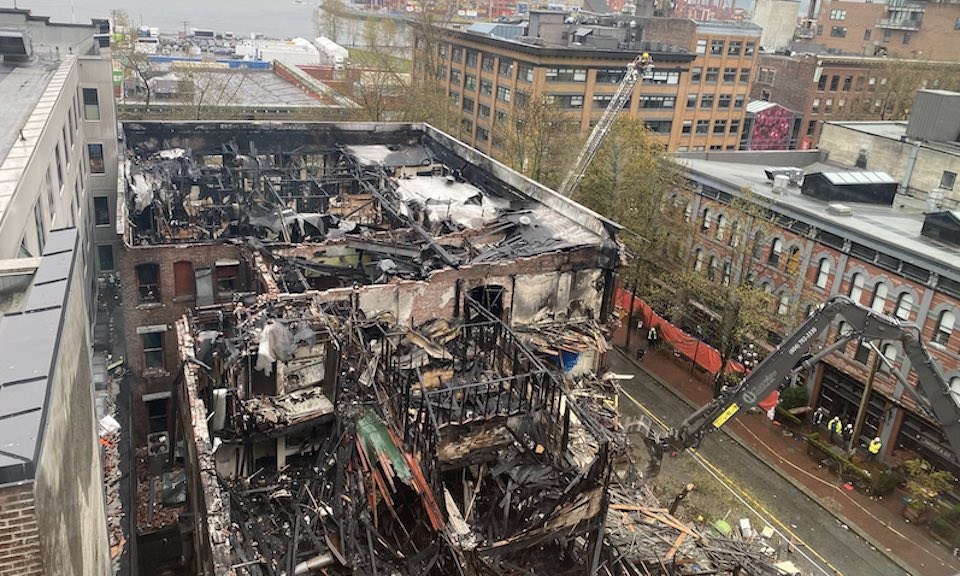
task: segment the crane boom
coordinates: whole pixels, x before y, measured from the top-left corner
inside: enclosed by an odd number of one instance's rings
[[[627,65],[627,72],[600,119],[591,132],[584,146],[581,150],[572,168],[565,177],[558,190],[559,195],[570,197],[577,188],[591,162],[618,115],[629,100],[634,88],[643,75],[649,75],[652,70],[651,60],[648,53],[644,53]]]
[[[655,431],[649,431],[645,440],[653,460],[648,466],[648,476],[658,473],[663,450],[668,446],[678,451],[697,446],[707,433],[719,429],[738,414],[755,406],[799,370],[808,368],[822,358],[846,345],[851,340],[899,340],[917,376],[919,393],[897,373],[893,372],[916,398],[919,405],[936,417],[955,453],[960,454],[960,405],[953,395],[939,365],[931,356],[920,340],[918,328],[865,307],[843,296],[835,296],[820,306],[788,337],[732,390],[695,411],[678,427],[672,430],[664,437]],[[810,345],[826,331],[832,321],[839,316],[853,328],[842,336],[837,342],[813,356],[809,356]]]

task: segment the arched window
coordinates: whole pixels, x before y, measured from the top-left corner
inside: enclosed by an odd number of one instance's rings
[[[707,277],[711,280],[716,280],[717,272],[719,268],[719,260],[716,256],[712,256],[709,262],[707,273]]]
[[[727,231],[728,221],[723,214],[717,215],[717,224],[716,235],[715,237],[718,242],[724,242],[726,234]]]
[[[702,271],[703,267],[704,259],[704,255],[703,250],[697,249],[695,252],[694,270],[698,272]]]
[[[891,343],[887,343],[881,349],[883,357],[880,361],[879,367],[880,371],[889,372],[896,362],[897,358],[897,349],[895,345]]]
[[[734,222],[731,228],[731,233],[729,241],[729,245],[734,248],[736,248],[740,245],[742,232],[742,225],[738,222]]]
[[[785,291],[781,291],[779,295],[779,300],[777,310],[777,314],[781,316],[786,315],[788,311],[789,307],[789,295]]]
[[[690,223],[693,215],[693,204],[688,202],[684,210],[684,221]]]
[[[815,285],[819,288],[826,288],[828,283],[831,269],[831,264],[829,258],[822,258],[819,263],[817,276]]]
[[[837,331],[836,340],[839,340],[840,338],[849,334],[853,331],[851,325],[844,321],[841,321]]]
[[[728,261],[724,263],[723,268],[722,283],[724,286],[728,286],[731,280],[732,266],[731,262]]]
[[[800,248],[797,246],[790,247],[788,259],[786,265],[786,271],[791,274],[796,273],[799,269],[801,262],[802,256]]]
[[[864,283],[864,275],[860,273],[855,273],[851,278],[850,287],[848,295],[855,303],[860,303],[862,295]]]
[[[761,288],[764,292],[768,294],[772,294],[773,290],[773,288],[772,284],[768,282],[764,282],[761,286]]]
[[[940,314],[935,332],[934,331],[933,340],[937,343],[946,346],[948,343],[954,327],[955,321],[955,314],[949,310],[945,310]]]
[[[783,247],[783,243],[781,239],[776,238],[772,241],[771,245],[767,263],[771,266],[777,266],[782,252]]]
[[[881,313],[885,313],[885,306],[888,292],[888,288],[886,284],[880,281],[875,287],[872,295],[871,308],[875,311]]]
[[[960,403],[960,377],[954,377],[950,379],[949,386],[951,395],[956,403]]]
[[[914,302],[913,294],[907,293],[902,293],[897,301],[895,311],[895,316],[902,320],[909,320],[910,315]]]
[[[154,263],[143,263],[135,267],[138,284],[139,301],[142,303],[152,303],[160,301],[160,274],[159,265]]]
[[[712,223],[712,214],[709,208],[704,208],[702,215],[701,226],[701,231],[707,231],[710,227]]]

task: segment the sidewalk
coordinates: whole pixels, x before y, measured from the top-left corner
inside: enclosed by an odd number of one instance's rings
[[[884,499],[875,499],[858,492],[845,490],[838,478],[807,455],[804,438],[792,435],[761,415],[745,415],[728,423],[724,428],[734,440],[745,446],[778,473],[906,571],[923,576],[952,576],[960,573],[960,561],[924,528],[909,523],[902,518],[900,497],[895,495]],[[695,369],[692,373],[690,360],[675,358],[671,352],[648,352],[641,362],[635,364],[688,404],[699,407],[712,399],[712,377]],[[621,329],[614,337],[614,342],[633,362],[635,349],[642,339],[634,332],[629,352],[624,348],[625,330]]]

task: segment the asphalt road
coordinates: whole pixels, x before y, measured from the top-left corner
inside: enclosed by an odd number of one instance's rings
[[[762,462],[759,458],[721,431],[707,436],[697,453],[728,483],[749,502],[760,502],[763,509],[756,511],[786,537],[796,537],[804,543],[790,559],[806,574],[842,575],[849,576],[874,575],[895,576],[906,572],[867,542],[838,522],[836,518]],[[625,418],[638,417],[643,412],[630,398],[641,404],[671,427],[678,424],[692,411],[689,406],[658,382],[636,367],[619,352],[608,355],[608,367],[615,372],[635,375],[635,379],[622,382],[625,393],[619,404]],[[664,473],[669,473],[669,458],[664,464]],[[680,458],[694,458],[693,454],[687,453]]]

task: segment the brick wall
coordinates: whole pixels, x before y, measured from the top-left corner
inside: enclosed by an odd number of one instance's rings
[[[21,576],[38,575],[42,573],[39,536],[34,506],[33,483],[28,483],[0,488],[0,576]]]
[[[124,305],[124,336],[126,344],[126,364],[133,376],[131,406],[133,422],[134,440],[138,445],[145,443],[148,430],[147,408],[141,400],[142,395],[170,391],[173,379],[179,365],[176,333],[173,325],[182,315],[196,306],[196,298],[192,296],[175,296],[174,263],[184,261],[192,263],[194,271],[204,268],[214,269],[218,260],[231,259],[240,261],[239,291],[256,290],[258,274],[253,273],[253,260],[248,248],[227,244],[204,244],[122,247],[118,264],[121,281],[121,294]],[[167,330],[163,332],[163,368],[145,370],[141,336],[136,328],[166,326]],[[141,304],[136,267],[145,263],[156,263],[159,267],[159,302]],[[216,278],[213,278],[214,296],[216,300]]]

